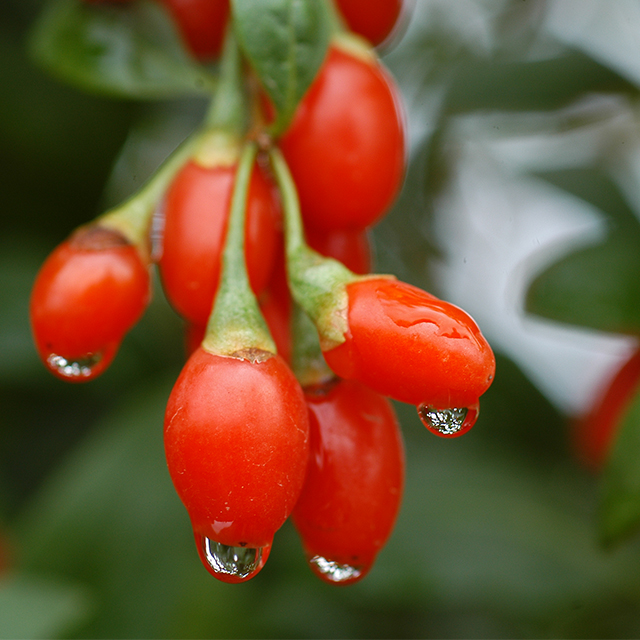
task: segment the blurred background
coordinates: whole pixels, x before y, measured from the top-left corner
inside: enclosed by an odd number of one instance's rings
[[[26,39],[42,8],[42,0],[3,0],[0,4],[0,562],[0,637],[13,638],[640,638],[640,536],[632,536],[606,550],[599,545],[597,515],[602,478],[584,469],[571,447],[571,425],[593,402],[619,365],[637,345],[633,328],[639,329],[640,212],[640,3],[626,0],[417,0],[404,33],[380,53],[399,83],[406,106],[412,153],[405,186],[394,208],[373,232],[377,272],[390,272],[468,310],[494,347],[498,362],[495,383],[482,399],[480,420],[469,434],[454,440],[437,439],[423,428],[413,407],[397,405],[407,449],[407,490],[396,528],[368,578],[342,589],[321,583],[306,566],[296,532],[288,522],[277,534],[267,567],[249,583],[231,586],[217,582],[200,566],[188,519],[167,474],[162,444],[163,407],[184,360],[182,326],[156,286],[153,304],[125,341],[111,368],[98,381],[72,386],[53,378],[38,360],[29,334],[28,299],[36,272],[50,251],[74,229],[137,188],[172,147],[196,126],[205,106],[200,100],[140,102],[94,96],[57,81],[30,61]]]

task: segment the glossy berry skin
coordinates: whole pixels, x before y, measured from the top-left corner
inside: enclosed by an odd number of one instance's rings
[[[379,45],[390,35],[397,23],[402,10],[403,0],[336,0],[337,7],[345,20],[350,30],[364,37],[374,45]]]
[[[325,232],[315,229],[310,229],[305,236],[309,246],[324,256],[333,258],[339,261],[354,273],[365,274],[370,272],[372,264],[371,248],[367,230],[353,229],[341,229]]]
[[[164,444],[169,471],[176,490],[189,514],[194,533],[228,546],[257,548],[269,546],[274,535],[293,510],[303,484],[308,457],[309,443],[308,414],[302,391],[293,374],[280,356],[257,350],[240,351],[237,357],[214,355],[198,347],[190,357],[177,380],[169,398],[164,422]]]
[[[160,0],[167,8],[172,16],[184,40],[186,47],[198,60],[205,61],[217,58],[220,54],[230,11],[229,0]]]
[[[220,276],[221,260],[236,169],[236,165],[206,167],[192,160],[179,172],[168,191],[165,202],[165,220],[163,246],[159,266],[163,287],[167,298],[178,314],[192,323],[202,326],[206,324],[211,311]],[[280,210],[273,187],[257,164],[251,176],[248,198],[245,242],[249,279],[255,293],[260,295],[269,281],[280,245]]]
[[[356,55],[333,44],[317,77],[296,110],[292,123],[279,143],[297,187],[305,226],[326,230],[343,229],[365,229],[384,215],[399,191],[403,178],[405,163],[404,132],[403,118],[394,81],[372,55]]]
[[[305,389],[305,397],[309,408],[311,435],[310,461],[304,486],[293,513],[293,521],[301,537],[310,566],[319,577],[327,582],[348,584],[364,577],[391,533],[399,510],[403,491],[405,462],[402,435],[390,401],[357,381],[337,380],[328,385]],[[352,574],[323,572],[324,560],[352,569]],[[316,557],[323,559],[320,563],[312,561]]]
[[[633,399],[634,395],[640,391],[640,350],[636,350],[626,362],[620,367],[587,414],[583,416],[575,425],[573,433],[573,442],[576,453],[582,462],[588,467],[595,471],[600,470],[606,461],[616,436],[616,431]]]
[[[389,278],[373,278],[352,283],[347,286],[348,302],[348,331],[342,344],[324,352],[325,359],[336,374],[345,378],[359,380],[378,392],[400,401],[416,405],[426,404],[439,409],[468,407],[475,404],[491,383],[495,372],[495,360],[492,350],[473,319],[461,309],[411,285]]]
[[[141,317],[150,299],[150,279],[148,267],[144,263],[137,249],[116,231],[94,225],[81,228],[52,252],[39,271],[31,294],[30,307],[31,324],[36,347],[40,357],[54,375],[70,382],[90,381],[104,371],[113,359],[125,334]]]

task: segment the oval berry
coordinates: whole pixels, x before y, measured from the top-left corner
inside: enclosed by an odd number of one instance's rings
[[[203,61],[217,58],[221,51],[230,11],[229,0],[159,0],[167,7],[175,22],[188,50],[198,59]]]
[[[631,356],[618,370],[603,390],[600,396],[591,408],[589,412],[576,423],[573,433],[573,444],[579,458],[589,467],[595,471],[601,469],[607,458],[615,439],[617,429],[635,394],[640,388],[640,350],[635,350]]]
[[[114,357],[125,334],[141,317],[150,299],[150,280],[149,271],[135,246],[131,245],[119,232],[93,225],[80,229],[55,249],[42,266],[36,278],[30,299],[30,315],[33,334],[38,353],[50,371],[59,378],[74,382],[87,381],[96,377],[105,370]]]
[[[368,231],[357,229],[341,229],[325,232],[315,229],[309,229],[306,234],[306,239],[310,247],[317,251],[324,256],[333,258],[339,261],[354,273],[365,274],[371,271],[372,259]]]
[[[322,579],[331,583],[349,584],[364,577],[391,533],[400,507],[404,482],[404,447],[398,422],[390,401],[356,381],[339,380],[327,386],[305,389],[305,396],[309,410],[311,441],[310,459],[304,486],[293,513],[293,521],[300,536],[311,568]]]
[[[358,55],[340,48],[334,44],[330,48],[326,59],[317,77],[299,105],[289,128],[279,143],[297,187],[303,218],[306,226],[327,230],[336,229],[363,229],[375,223],[389,208],[400,188],[404,174],[405,158],[403,117],[395,84],[390,76],[372,55]]]
[[[478,399],[489,387],[495,372],[495,360],[492,350],[473,319],[461,309],[411,285],[388,278],[373,278],[347,284],[348,304],[348,331],[342,344],[323,353],[334,372],[341,377],[360,380],[378,392],[400,401],[437,410],[474,407]]]
[[[374,45],[379,45],[390,35],[397,23],[403,7],[403,0],[336,0],[338,8],[350,30],[364,37]]]
[[[235,549],[253,549],[253,555],[268,552],[273,536],[293,510],[303,484],[308,457],[309,437],[308,415],[302,391],[293,374],[280,356],[257,350],[249,350],[230,356],[214,355],[199,347],[190,357],[177,380],[170,396],[165,414],[164,439],[168,468],[176,490],[189,514],[202,558],[203,545],[229,547]],[[237,581],[236,577],[220,572],[207,561],[205,567],[221,580]],[[262,560],[257,555],[254,570]]]
[[[236,170],[236,165],[203,166],[193,159],[178,173],[166,195],[162,254],[159,260],[159,269],[164,290],[170,303],[181,316],[193,323],[202,326],[206,324],[211,311],[220,276],[221,261]],[[273,186],[256,163],[252,172],[247,203],[245,244],[247,266],[250,282],[255,293],[259,295],[269,282],[280,244],[280,210]]]

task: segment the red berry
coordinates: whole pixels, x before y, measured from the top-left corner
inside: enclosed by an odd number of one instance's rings
[[[390,76],[372,55],[357,55],[333,44],[330,48],[326,59],[317,77],[298,107],[291,125],[279,142],[298,190],[305,226],[327,230],[342,229],[363,229],[375,223],[388,209],[399,190],[404,174],[405,158],[403,118],[395,84]]]
[[[309,246],[323,255],[338,260],[354,273],[365,274],[371,272],[371,249],[367,230],[356,229],[342,229],[325,232],[315,229],[309,229],[305,236]]]
[[[150,282],[149,271],[136,248],[117,231],[94,225],[80,229],[53,251],[38,273],[31,296],[30,315],[34,338],[39,355],[53,374],[68,381],[79,382],[95,378],[106,369],[115,355],[125,334],[141,317],[150,299]]]
[[[214,355],[198,347],[185,365],[171,393],[165,415],[164,440],[169,471],[177,492],[188,512],[205,567],[220,580],[234,582],[246,580],[258,571],[275,534],[293,510],[302,487],[308,458],[309,436],[308,414],[302,391],[293,374],[280,356],[257,350],[247,350],[231,356]],[[246,575],[219,568],[213,560],[230,553],[239,553],[243,548],[251,557],[240,559],[248,565]]]
[[[476,403],[492,382],[495,371],[495,360],[492,350],[472,318],[459,308],[411,285],[388,278],[373,278],[352,283],[347,286],[348,302],[348,330],[343,344],[324,352],[325,359],[336,374],[345,378],[360,380],[378,392],[398,400],[419,406],[423,420],[426,412],[432,412],[433,422],[453,418],[462,420],[457,427],[467,427],[465,415],[434,414],[449,409],[477,409]],[[446,430],[435,428],[442,435],[453,435]]]
[[[236,164],[207,167],[192,160],[177,175],[166,195],[163,249],[159,264],[163,287],[169,301],[177,312],[192,323],[205,326],[211,312],[215,293],[219,283],[221,260],[236,169]],[[270,278],[280,242],[280,210],[273,187],[257,164],[252,173],[248,197],[245,244],[249,277],[253,290],[257,294],[264,290]]]
[[[311,441],[310,461],[304,486],[293,513],[293,520],[302,540],[310,566],[319,577],[327,582],[349,584],[364,577],[391,533],[400,507],[404,481],[404,451],[401,433],[393,408],[388,400],[356,381],[338,380],[332,384],[304,390],[309,409]]]
[[[291,322],[292,302],[287,283],[284,259],[282,254],[268,286],[259,299],[260,308],[277,348],[277,352],[286,362],[291,363],[292,347]]]
[[[374,46],[383,42],[393,30],[397,23],[403,6],[403,0],[336,0],[338,8],[345,20],[350,30],[368,39]]]
[[[199,60],[208,60],[218,57],[221,51],[230,10],[229,0],[160,0],[168,9],[173,17],[189,51]]]
[[[635,394],[640,388],[640,350],[636,350],[626,362],[621,366],[587,414],[576,423],[573,434],[573,441],[578,457],[589,467],[596,471],[602,467],[606,460],[615,439],[617,429]]]

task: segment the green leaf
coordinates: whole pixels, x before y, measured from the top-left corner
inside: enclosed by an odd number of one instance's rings
[[[635,334],[640,333],[640,238],[618,231],[610,234],[604,243],[584,248],[568,255],[548,268],[534,279],[527,293],[526,308],[528,312],[558,321],[608,332]]]
[[[116,97],[138,99],[165,99],[188,95],[201,95],[211,93],[215,87],[215,80],[209,73],[186,54],[168,14],[156,3],[140,1],[124,7],[109,5],[90,5],[79,0],[51,0],[31,32],[30,51],[35,61],[54,76],[84,90]]]
[[[603,475],[599,508],[599,524],[601,541],[606,545],[612,545],[621,541],[637,531],[640,527],[640,389],[635,395],[621,422],[613,448]]]
[[[233,19],[237,36],[244,53],[252,65],[278,114],[272,132],[276,134],[285,130],[292,117],[299,102],[314,79],[325,57],[330,37],[330,17],[325,1],[309,0],[232,0]]]
[[[637,217],[615,183],[601,169],[583,168],[537,174],[542,178],[587,202],[607,215],[609,226],[609,232],[604,242],[572,251],[538,275],[531,284],[526,299],[526,311],[554,320],[609,332],[637,334],[640,330],[640,225]]]
[[[617,226],[625,226],[630,232],[640,234],[640,221],[615,182],[601,169],[594,167],[586,167],[536,173],[535,175],[585,201],[597,208],[610,217]]]
[[[637,88],[609,68],[598,63],[590,57],[578,52],[570,52],[557,58],[531,62],[502,62],[479,60],[466,61],[459,67],[447,95],[446,111],[450,113],[457,113],[484,110],[513,110],[532,111],[557,109],[567,105],[588,93],[614,92],[637,93]]]

